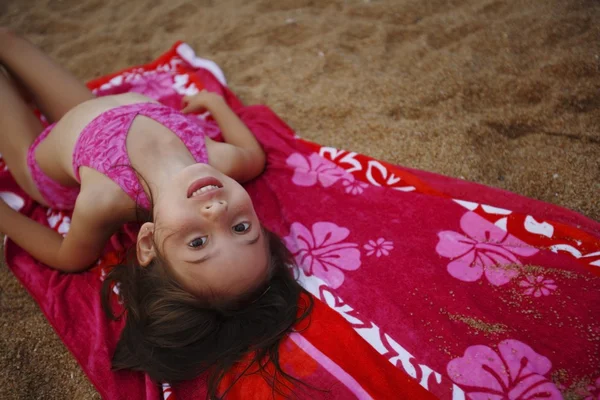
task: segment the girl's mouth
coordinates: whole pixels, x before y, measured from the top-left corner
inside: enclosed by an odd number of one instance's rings
[[[187,194],[188,198],[200,196],[200,195],[217,190],[223,187],[223,184],[217,179],[213,177],[205,177],[199,179],[195,181],[188,187]]]

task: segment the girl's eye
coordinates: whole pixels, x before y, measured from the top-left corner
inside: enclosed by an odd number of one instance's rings
[[[188,246],[193,248],[197,248],[201,247],[205,245],[207,241],[207,237],[201,237],[193,240],[188,244]]]
[[[244,233],[250,229],[250,224],[246,222],[241,223],[234,225],[232,228],[235,233]]]

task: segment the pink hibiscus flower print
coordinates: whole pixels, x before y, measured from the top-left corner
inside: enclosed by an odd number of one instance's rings
[[[332,162],[323,158],[316,153],[312,153],[308,158],[299,153],[293,153],[286,159],[286,164],[294,169],[294,174],[292,178],[292,182],[299,186],[304,186],[308,187],[313,186],[318,182],[324,187],[328,187],[334,184],[340,179],[344,177],[347,179],[348,173],[343,169]]]
[[[342,184],[345,188],[345,192],[348,194],[357,195],[362,193],[369,185],[356,179],[352,175],[348,174],[348,178],[343,180],[342,179]]]
[[[135,77],[131,82],[131,86],[130,91],[142,94],[156,100],[160,100],[163,97],[172,95],[174,92],[172,74],[164,72],[165,73],[149,73]]]
[[[492,285],[499,286],[505,284],[520,273],[514,268],[505,268],[512,264],[522,264],[516,255],[529,256],[538,253],[537,249],[531,247],[473,212],[467,212],[461,217],[460,226],[466,235],[452,231],[443,231],[438,233],[439,241],[436,247],[436,252],[444,257],[453,259],[447,266],[448,272],[454,277],[462,281],[473,282],[479,280],[484,273],[487,279]]]
[[[530,275],[520,282],[519,285],[524,288],[523,294],[532,296],[537,297],[550,295],[552,291],[556,290],[557,286],[553,279],[544,279],[544,276],[532,276]]]
[[[369,240],[369,242],[363,246],[367,251],[367,256],[370,256],[374,254],[379,258],[383,255],[388,256],[390,251],[394,248],[392,241],[387,241],[383,238],[380,238],[376,240]]]
[[[551,369],[551,360],[537,353],[529,346],[517,340],[507,339],[498,344],[498,353],[489,347],[482,345],[469,346],[462,357],[450,361],[447,366],[448,376],[468,394],[468,398],[474,400],[506,400],[562,399],[560,392],[556,386],[545,376]]]
[[[361,266],[360,252],[356,243],[344,242],[350,232],[347,228],[341,227],[331,222],[318,222],[313,224],[312,231],[300,223],[296,222],[291,225],[290,234],[284,238],[284,242],[295,258],[296,262],[303,270],[307,276],[314,275],[326,282],[333,289],[340,287],[344,280],[344,271],[352,271],[357,269]]]

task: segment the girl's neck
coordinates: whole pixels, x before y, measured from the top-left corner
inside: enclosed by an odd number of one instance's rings
[[[133,151],[128,147],[129,158],[133,167],[143,178],[140,182],[148,198],[156,198],[160,193],[161,189],[167,183],[179,172],[186,167],[197,163],[194,158],[187,148],[177,136],[160,134],[160,132],[153,134],[146,132],[142,140],[137,141],[133,147]]]

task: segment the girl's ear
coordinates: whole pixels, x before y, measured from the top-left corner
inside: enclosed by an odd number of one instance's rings
[[[154,230],[154,224],[151,222],[145,222],[142,226],[138,234],[136,247],[137,253],[137,258],[139,265],[145,267],[153,260],[156,255],[156,250],[154,246],[153,236]]]

